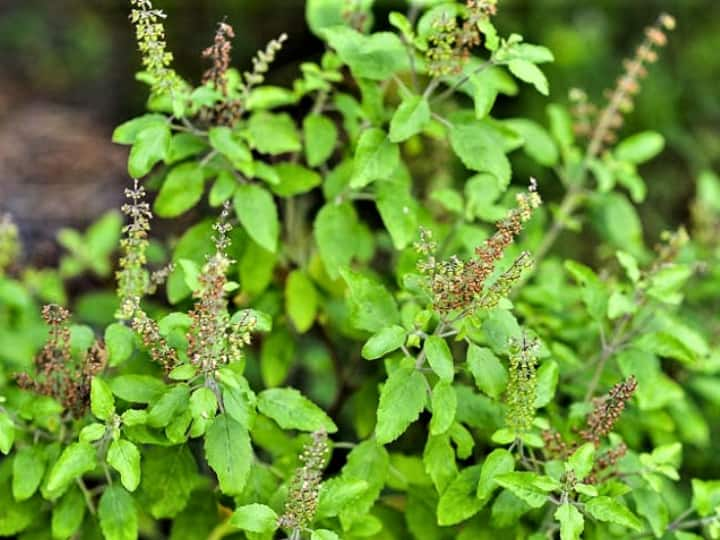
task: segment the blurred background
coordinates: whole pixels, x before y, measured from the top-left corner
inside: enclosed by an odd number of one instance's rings
[[[143,111],[148,89],[133,78],[140,62],[128,18],[129,2],[122,0],[0,0],[0,212],[9,211],[18,219],[32,261],[39,264],[56,256],[54,233],[61,226],[83,227],[111,207],[118,206],[126,182],[125,161],[127,149],[110,143],[113,126]],[[642,38],[643,29],[663,10],[675,15],[679,25],[645,83],[636,111],[630,115],[623,134],[650,127],[663,133],[669,142],[664,153],[640,171],[649,183],[649,195],[641,210],[648,237],[656,239],[659,230],[687,220],[688,204],[694,193],[696,173],[705,168],[720,170],[720,0],[501,0],[496,23],[502,34],[522,33],[528,41],[544,44],[553,50],[557,61],[545,69],[551,84],[551,100],[566,102],[569,87],[583,87],[594,101],[600,101],[604,90],[613,85],[622,61]],[[175,55],[175,68],[187,79],[197,84],[205,67],[199,52],[211,42],[217,21],[225,20],[235,27],[234,65],[243,70],[256,50],[283,31],[290,39],[275,65],[271,83],[290,84],[302,60],[321,55],[322,45],[304,26],[304,0],[155,0],[156,6],[167,11],[168,45]],[[498,117],[525,115],[544,123],[547,100],[528,90],[499,104]],[[376,0],[376,27],[387,26],[387,12],[406,9],[402,0]],[[517,175],[533,174],[520,163]]]

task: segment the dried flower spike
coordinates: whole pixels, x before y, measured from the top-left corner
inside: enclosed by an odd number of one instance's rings
[[[486,281],[494,271],[497,264],[503,256],[506,249],[520,232],[524,223],[528,221],[532,215],[533,210],[542,204],[533,178],[527,193],[521,193],[516,196],[517,207],[510,211],[504,219],[496,223],[497,232],[475,250],[475,258],[465,262],[453,257],[445,261],[438,262],[430,255],[420,262],[419,270],[429,278],[435,308],[443,314],[455,310],[482,307]],[[499,295],[511,289],[531,262],[529,257],[521,255],[509,270],[496,282],[497,286],[487,291],[486,306],[491,306],[499,301]],[[423,247],[421,242],[421,248],[428,252],[427,245]]]
[[[616,139],[616,131],[623,125],[623,115],[633,109],[633,98],[640,91],[640,80],[646,75],[647,71],[645,66],[657,60],[657,49],[667,45],[667,36],[665,32],[675,29],[675,19],[667,14],[661,14],[655,24],[645,29],[645,39],[635,52],[634,56],[624,62],[625,71],[618,79],[614,90],[606,92],[608,103],[600,112],[588,146],[587,154],[589,158],[597,156],[606,145],[613,143]]]
[[[239,360],[242,356],[242,350],[250,341],[250,333],[254,329],[256,321],[252,317],[246,316],[233,324],[228,313],[225,289],[227,284],[226,273],[232,261],[227,257],[226,251],[230,244],[228,236],[232,226],[228,223],[231,208],[226,204],[217,223],[214,227],[216,234],[214,238],[216,253],[209,258],[198,278],[200,286],[194,294],[197,302],[189,314],[192,320],[188,333],[188,355],[192,363],[198,366],[205,373],[213,372],[219,367]]]
[[[140,337],[144,345],[148,351],[153,361],[161,365],[166,373],[170,372],[180,362],[177,353],[167,342],[161,334],[157,322],[150,318],[139,305],[135,306],[134,313],[131,323],[131,327]]]
[[[102,371],[106,364],[106,355],[102,342],[97,342],[87,351],[79,362],[74,360],[71,353],[70,332],[69,324],[70,314],[68,310],[60,306],[52,304],[43,307],[42,316],[49,328],[49,336],[47,342],[34,360],[35,373],[32,377],[26,373],[17,374],[16,379],[20,387],[55,399],[69,412],[76,418],[82,417],[90,403],[90,389],[92,377]]]
[[[223,99],[212,106],[204,106],[199,113],[201,123],[208,125],[234,127],[241,118],[244,109],[242,100],[229,97],[228,79],[227,72],[230,66],[232,46],[230,40],[236,36],[231,25],[221,21],[216,32],[213,45],[205,49],[201,55],[205,58],[209,58],[212,62],[212,66],[203,74],[202,84],[210,83],[221,94]]]
[[[592,442],[599,447],[600,440],[610,433],[618,420],[626,405],[634,393],[637,387],[637,381],[634,376],[631,376],[623,382],[617,384],[605,395],[593,400],[594,407],[587,419],[587,428],[579,433],[583,439],[588,442]]]
[[[215,36],[213,45],[207,48],[202,52],[202,56],[211,60],[213,65],[204,73],[202,80],[203,84],[210,82],[216,89],[220,90],[223,96],[228,96],[227,81],[227,71],[230,66],[232,45],[230,41],[235,35],[233,28],[228,23],[220,22],[218,26]]]
[[[309,526],[314,518],[318,501],[318,497],[322,480],[322,474],[326,464],[328,453],[327,432],[319,431],[312,434],[312,440],[304,448],[299,459],[304,465],[297,469],[291,482],[283,514],[278,520],[278,526],[292,530],[295,537],[302,530]]]

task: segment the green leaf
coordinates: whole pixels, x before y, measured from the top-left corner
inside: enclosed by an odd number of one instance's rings
[[[340,517],[342,522],[356,521],[363,518],[373,507],[381,493],[388,475],[390,458],[387,450],[376,441],[371,439],[360,443],[348,454],[345,466],[342,468],[341,477],[346,480],[362,480],[366,486],[362,494],[352,500],[352,504],[341,510]]]
[[[153,123],[137,133],[129,155],[128,164],[128,172],[132,178],[139,178],[144,176],[150,172],[155,164],[167,158],[169,151],[171,140],[171,132],[168,123],[161,124]]]
[[[529,472],[508,472],[495,477],[495,482],[510,491],[517,497],[533,508],[538,508],[544,505],[548,499],[548,491],[542,482],[546,477],[541,477],[535,473]]]
[[[594,465],[595,451],[595,445],[592,443],[586,443],[581,446],[569,457],[567,462],[569,466],[574,472],[578,481],[582,481],[591,472]]]
[[[264,85],[253,88],[247,101],[247,110],[273,109],[295,104],[299,101],[299,95],[291,90],[286,88],[269,85]]]
[[[608,309],[607,314],[609,319],[614,320],[626,314],[632,314],[637,311],[638,307],[629,296],[619,291],[614,291],[611,295],[608,302]]]
[[[458,476],[454,479],[443,493],[438,503],[437,512],[438,525],[447,526],[454,525],[468,519],[477,513],[482,507],[484,503],[476,497],[476,487],[480,478],[481,468],[479,464],[462,470]]]
[[[6,412],[0,410],[0,452],[6,455],[9,454],[15,439],[15,430],[13,422]]]
[[[374,184],[376,194],[375,201],[382,220],[390,235],[396,249],[402,250],[412,243],[417,238],[418,224],[418,204],[411,194],[409,184],[394,180],[378,181]]]
[[[536,395],[534,405],[536,409],[548,405],[554,398],[559,377],[559,364],[554,360],[549,360],[542,363],[537,371],[537,380]]]
[[[582,299],[587,308],[588,312],[592,318],[598,321],[604,320],[607,312],[608,294],[605,286],[595,273],[588,267],[578,262],[567,260],[565,263],[565,268],[582,287]]]
[[[305,13],[308,26],[315,35],[322,38],[324,29],[347,23],[346,14],[346,8],[345,4],[336,0],[308,0],[305,4]],[[371,8],[373,0],[362,0],[353,4],[353,13],[368,19],[372,19]]]
[[[137,447],[132,443],[123,439],[117,439],[112,442],[107,453],[107,463],[120,473],[123,486],[131,493],[139,486],[141,470],[140,465],[140,453]]]
[[[256,533],[267,533],[277,529],[278,516],[271,508],[265,505],[255,503],[239,507],[235,510],[230,518],[229,524],[233,527],[243,530]]]
[[[511,167],[503,149],[503,143],[501,135],[487,123],[474,121],[455,123],[450,131],[450,141],[454,151],[468,169],[480,172],[487,172],[496,178],[501,191],[505,190],[509,184],[511,176]]]
[[[325,412],[295,389],[291,388],[274,388],[265,390],[258,395],[257,409],[263,414],[273,419],[282,429],[294,429],[311,432],[321,430],[333,433],[337,431],[337,427]]]
[[[81,525],[85,516],[86,506],[86,502],[78,486],[72,486],[52,509],[51,530],[53,538],[70,538],[77,532]]]
[[[110,386],[114,394],[121,399],[133,403],[148,403],[153,402],[159,398],[168,389],[160,379],[147,375],[142,375],[132,374],[130,375],[121,375],[113,378],[110,382]]]
[[[231,171],[223,170],[219,172],[219,173],[209,193],[208,200],[211,207],[218,207],[233,196],[238,185],[238,181]]]
[[[13,461],[12,493],[16,501],[20,502],[31,498],[35,493],[40,485],[46,469],[46,459],[45,454],[40,446],[27,446],[17,451]]]
[[[637,283],[640,278],[640,269],[638,266],[637,259],[628,253],[626,253],[623,251],[619,251],[615,253],[620,264],[625,270],[625,272],[630,279],[633,283]]]
[[[511,312],[505,309],[495,309],[490,313],[488,317],[483,323],[482,328],[487,340],[489,347],[497,354],[507,354],[509,349],[510,338],[521,338],[521,330],[517,321]]]
[[[380,358],[401,347],[405,341],[406,333],[405,329],[398,325],[393,325],[381,329],[368,340],[363,347],[361,353],[364,358],[371,360]]]
[[[438,492],[443,492],[447,486],[457,474],[457,466],[455,460],[455,452],[450,443],[450,439],[449,434],[443,434],[438,436],[429,436],[423,453],[423,462],[427,473],[431,478],[435,487]]]
[[[246,245],[242,258],[239,265],[239,273],[243,292],[252,298],[261,294],[270,284],[273,278],[274,269],[277,262],[277,256],[271,252],[258,245],[255,241],[249,240]]]
[[[340,537],[335,533],[329,530],[323,529],[316,529],[311,532],[311,540],[340,540]]]
[[[312,167],[316,167],[323,164],[329,159],[333,152],[337,143],[338,131],[334,122],[325,116],[318,114],[310,114],[303,119],[303,135],[305,147],[305,154],[308,165]]]
[[[292,365],[295,355],[295,342],[293,337],[285,327],[277,327],[275,331],[263,341],[261,349],[260,366],[262,378],[265,386],[272,387],[280,385],[286,378]]]
[[[584,529],[584,518],[577,508],[571,504],[566,502],[559,506],[554,515],[555,519],[560,523],[560,536],[561,540],[579,540]]]
[[[684,399],[684,392],[680,386],[662,372],[658,358],[649,352],[635,348],[629,348],[621,352],[617,357],[617,362],[624,377],[632,375],[638,379],[638,387],[635,394],[639,409],[643,411],[656,410]]]
[[[720,178],[713,171],[705,170],[700,172],[697,178],[697,200],[703,205],[708,207],[716,212],[720,212]]]
[[[439,203],[449,212],[459,215],[461,215],[463,211],[464,205],[463,197],[459,192],[452,188],[441,188],[433,190],[430,196],[433,200]]]
[[[499,448],[492,451],[485,459],[483,463],[477,487],[477,498],[485,503],[489,500],[493,492],[499,487],[495,480],[497,476],[514,471],[515,465],[515,461],[513,455],[507,450]]]
[[[465,194],[467,201],[465,208],[465,215],[467,220],[471,220],[479,218],[485,221],[493,222],[503,218],[506,214],[506,209],[496,203],[497,199],[501,196],[505,189],[500,186],[496,177],[488,173],[479,173],[467,180],[464,187]]]
[[[649,131],[639,133],[635,134],[621,141],[615,149],[615,156],[618,160],[625,161],[635,164],[640,164],[650,160],[657,155],[663,150],[665,143],[664,137],[660,133]]]
[[[243,492],[253,461],[253,453],[247,428],[232,418],[224,414],[219,414],[207,430],[205,438],[205,452],[209,466],[217,473],[221,491],[227,495],[238,495]]]
[[[190,410],[195,423],[191,436],[198,436],[203,434],[210,421],[214,419],[218,408],[218,403],[217,398],[212,389],[206,387],[202,387],[195,390],[190,397]],[[229,411],[230,407],[226,402],[226,409],[231,416],[234,416]]]
[[[635,208],[622,193],[615,192],[604,194],[598,194],[591,199],[591,218],[594,226],[600,234],[611,246],[628,252],[635,256],[642,256],[644,251],[642,223]]]
[[[609,522],[638,531],[642,531],[643,527],[642,521],[635,515],[623,504],[607,496],[598,496],[587,501],[585,507],[585,511],[591,516],[600,521]]]
[[[547,79],[542,70],[533,63],[526,60],[518,59],[516,60],[512,60],[508,63],[508,67],[511,73],[516,77],[525,82],[534,85],[537,91],[546,96],[549,94],[549,88]]]
[[[98,507],[98,516],[103,535],[106,540],[136,540],[138,537],[138,520],[137,511],[133,500],[130,494],[117,484],[106,488],[101,496]]]
[[[246,145],[235,137],[231,129],[225,126],[211,127],[208,133],[211,146],[227,158],[234,165],[240,164],[242,166],[252,161],[252,155]]]
[[[279,182],[271,187],[274,193],[282,197],[289,197],[308,192],[322,183],[322,177],[317,173],[300,165],[292,163],[282,163],[274,166],[279,178]]]
[[[362,242],[357,242],[360,235],[367,231],[363,228],[353,207],[350,203],[336,204],[331,202],[324,205],[318,213],[314,223],[314,234],[320,256],[329,276],[333,279],[337,279],[340,275],[340,269],[350,265],[353,259],[360,257],[363,252]],[[347,238],[354,238],[355,242],[348,242]]]
[[[167,448],[159,447],[147,447],[143,450],[141,466],[141,491],[145,506],[152,516],[157,519],[175,517],[187,504],[192,491],[198,483],[197,464],[186,444]]]
[[[404,99],[393,115],[390,125],[389,140],[396,143],[403,141],[419,133],[430,123],[431,117],[431,111],[428,101],[424,97],[412,95]]]
[[[714,480],[708,481],[693,478],[691,482],[693,495],[692,500],[692,506],[698,513],[702,517],[708,516],[716,512],[716,508],[720,505],[720,480]]]
[[[349,186],[355,189],[361,188],[377,180],[389,180],[401,162],[398,145],[389,140],[384,131],[378,128],[369,128],[362,133],[359,139],[355,153],[353,173]]]
[[[429,336],[424,343],[424,351],[431,367],[440,380],[447,382],[452,382],[454,375],[454,361],[450,350],[445,339],[437,336]]]
[[[171,164],[177,163],[186,159],[197,155],[208,149],[208,144],[204,139],[194,134],[182,132],[173,134],[166,163]]]
[[[180,364],[171,370],[168,374],[168,378],[175,381],[187,381],[194,378],[197,373],[198,369],[196,365],[190,364]]]
[[[559,158],[559,153],[555,143],[549,133],[538,123],[521,118],[505,120],[503,123],[520,134],[524,141],[523,146],[525,153],[539,164],[547,167],[551,167],[555,165]]]
[[[126,145],[133,144],[136,140],[138,134],[146,128],[154,126],[163,126],[167,125],[167,119],[164,115],[158,114],[146,114],[139,117],[134,118],[121,124],[114,129],[112,136],[112,142]]]
[[[670,520],[669,513],[667,505],[663,499],[662,495],[650,489],[644,488],[635,488],[632,493],[636,508],[638,514],[646,518],[656,538],[662,538],[668,527]]]
[[[506,370],[497,356],[489,349],[470,344],[467,354],[467,361],[468,367],[473,376],[475,383],[478,388],[489,396],[497,399],[502,393],[506,387],[508,378]]]
[[[404,433],[408,426],[418,418],[426,403],[426,381],[424,375],[413,368],[402,367],[396,369],[390,374],[381,391],[377,415],[376,438],[379,444],[388,444]]]
[[[322,35],[344,63],[348,65],[356,77],[375,80],[383,80],[389,78],[398,71],[407,67],[408,63],[406,50],[398,36],[388,32],[378,32],[368,36],[346,26],[335,26],[323,30]]]
[[[91,410],[94,416],[101,420],[108,421],[114,415],[115,410],[114,398],[110,386],[103,380],[95,376],[91,382]]]
[[[41,514],[41,508],[39,498],[36,498],[20,502],[14,500],[11,494],[11,491],[4,481],[0,481],[0,537],[21,538],[18,534],[28,528],[33,522],[37,523]],[[27,537],[24,534],[22,538]]]
[[[178,413],[185,409],[187,406],[190,395],[189,387],[185,384],[177,384],[166,391],[150,408],[148,412],[148,424],[153,427],[164,427],[168,425]]]
[[[333,517],[338,515],[351,505],[356,503],[363,493],[367,491],[369,486],[367,480],[348,477],[343,475],[323,482],[320,491],[317,509],[317,517],[322,518]]]
[[[92,423],[82,428],[79,434],[79,441],[84,442],[93,442],[98,440],[103,437],[107,430],[107,426],[105,424],[97,423]]]
[[[520,43],[516,42],[510,44],[510,46],[499,51],[498,55],[504,59],[512,60],[519,59],[534,63],[545,63],[554,61],[554,56],[550,50],[546,47],[527,43]]]
[[[97,464],[96,449],[90,444],[83,442],[78,442],[72,444],[65,448],[57,461],[51,469],[47,479],[47,491],[52,494],[54,498],[62,494],[75,479],[80,477],[84,474],[94,470]]]
[[[105,342],[108,355],[108,362],[111,367],[117,366],[129,359],[132,354],[134,347],[134,334],[132,330],[123,324],[119,323],[113,323],[106,328],[104,335]]]
[[[496,101],[499,91],[498,87],[494,83],[495,76],[493,74],[493,70],[488,68],[483,70],[478,73],[470,75],[469,81],[474,104],[475,116],[479,120],[485,118],[490,112]]]
[[[253,114],[248,122],[248,128],[253,146],[261,153],[276,155],[291,152],[296,152],[302,149],[300,138],[293,120],[287,113],[275,114],[263,111]]]
[[[304,333],[310,329],[314,323],[317,312],[318,300],[316,289],[306,273],[301,270],[294,270],[289,274],[286,282],[285,293],[286,309],[289,317],[298,332]]]
[[[687,281],[692,275],[692,271],[689,266],[681,264],[668,264],[654,272],[650,280],[650,286],[647,293],[654,298],[669,304],[677,305],[682,299],[683,290]]]
[[[432,410],[432,418],[430,424],[430,431],[431,435],[439,435],[448,431],[454,421],[457,407],[457,396],[454,388],[450,382],[441,381],[437,382],[433,390],[431,398]]]
[[[550,129],[551,133],[562,149],[566,151],[573,145],[574,141],[573,120],[567,109],[557,104],[550,104],[547,108],[547,112],[550,122]]]
[[[341,270],[341,274],[348,286],[348,302],[350,310],[350,321],[353,327],[371,332],[376,332],[383,328],[399,322],[399,314],[396,301],[383,285],[373,279],[349,270]]]
[[[154,210],[157,215],[164,218],[176,217],[195,206],[201,200],[204,190],[204,173],[201,165],[193,162],[179,164],[171,170],[166,178],[154,203]]]
[[[249,236],[263,248],[273,253],[277,250],[279,231],[279,223],[276,205],[271,194],[265,189],[254,184],[243,184],[238,186],[234,199],[234,205],[237,216]]]

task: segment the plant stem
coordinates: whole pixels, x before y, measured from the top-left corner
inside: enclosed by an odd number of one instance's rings
[[[234,529],[230,524],[230,520],[228,519],[221,523],[216,526],[207,537],[208,540],[219,540],[224,537]]]
[[[625,331],[633,316],[628,313],[617,323],[610,344],[603,346],[595,371],[586,392],[584,402],[590,402],[596,390],[608,359],[613,356],[621,345],[625,336]]]
[[[468,74],[464,75],[461,79],[437,96],[431,99],[433,103],[441,102],[450,97],[454,94],[456,90],[470,80],[471,77],[483,71],[494,64],[492,60],[488,60],[476,68]],[[428,99],[430,96],[428,93]]]
[[[550,228],[543,238],[543,241],[534,253],[535,264],[537,265],[547,254],[556,241],[563,229],[566,221],[578,207],[582,196],[582,188],[578,187],[571,187],[566,193],[555,216],[554,220]]]
[[[83,482],[82,478],[77,478],[76,482],[84,496],[87,507],[91,514],[94,515],[96,514],[96,509],[92,497],[92,495]]]

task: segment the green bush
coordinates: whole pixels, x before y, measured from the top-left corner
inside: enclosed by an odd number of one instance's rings
[[[549,93],[542,67],[554,54],[516,34],[502,37],[493,24],[496,0],[423,1],[375,22],[370,0],[307,0],[307,25],[328,47],[320,60],[304,62],[292,87],[272,86],[264,80],[287,38],[272,40],[243,74],[230,66],[233,28],[224,21],[204,54],[210,65],[196,89],[174,71],[164,36],[163,15],[146,0],[130,0],[144,70],[137,77],[151,87],[147,113],[117,127],[112,140],[129,146],[128,173],[136,181],[126,190],[125,225],[111,212],[84,233],[66,230],[58,238],[68,252],[58,270],[20,268],[17,229],[7,217],[0,224],[0,474],[0,536],[31,538],[311,539],[668,538],[720,538],[720,487],[711,453],[720,394],[717,307],[719,285],[720,178],[702,172],[688,227],[664,234],[650,250],[636,208],[647,194],[642,165],[664,150],[664,137],[650,130],[620,137],[621,124],[676,21],[664,14],[649,28],[605,102],[598,106],[581,90],[570,91],[570,104],[547,104],[547,127],[528,118],[492,117],[495,100],[523,92]],[[84,275],[107,277],[116,265],[117,291],[94,292],[73,304],[82,324],[73,324],[65,281]],[[556,253],[561,233],[590,229],[593,257],[563,261]],[[555,178],[563,199],[542,204],[543,185],[511,174],[515,161]],[[184,217],[179,238],[151,241],[151,219]],[[145,189],[158,192],[150,205]]]

